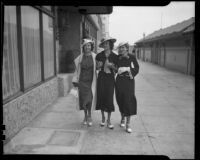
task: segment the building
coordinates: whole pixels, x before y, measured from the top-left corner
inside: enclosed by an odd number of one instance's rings
[[[140,60],[146,61],[157,64],[164,67],[181,72],[186,74],[193,75],[195,74],[195,46],[194,37],[195,25],[195,21],[194,17],[193,17],[189,19],[171,26],[159,30],[154,32],[153,33],[146,36],[144,35],[143,39],[140,40],[135,43],[136,45],[136,50],[137,58],[142,59]]]
[[[73,61],[81,52],[82,37],[89,36],[95,41],[95,50],[97,50],[97,44],[98,36],[97,31],[101,28],[100,24],[101,20],[99,15],[94,15],[80,14],[80,11],[84,12],[109,14],[112,10],[112,7],[102,6],[78,6],[80,7],[67,6],[4,6],[4,29],[3,36],[4,40],[3,47],[2,82],[3,115],[3,123],[5,126],[4,134],[6,139],[4,142],[5,143],[34,118],[44,109],[50,104],[54,102],[59,96],[64,96],[68,93],[71,86],[71,78],[74,71],[74,66]]]

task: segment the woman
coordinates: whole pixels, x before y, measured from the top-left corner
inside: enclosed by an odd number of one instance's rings
[[[96,81],[97,77],[96,72],[96,59],[95,61],[96,54],[93,52],[92,52],[94,48],[94,43],[92,40],[88,39],[83,39],[82,50],[81,54],[75,59],[76,70],[75,71],[72,81],[75,87],[78,87],[79,103],[79,108],[80,110],[84,110],[84,117],[83,124],[90,126],[92,126],[91,110],[96,106]]]
[[[129,49],[129,47],[128,43],[120,43],[118,46],[119,53],[117,67],[118,65],[118,71],[116,79],[116,100],[118,104],[121,115],[121,127],[125,127],[125,116],[126,118],[126,131],[129,133],[133,132],[132,131],[130,125],[130,120],[132,115],[136,115],[137,111],[137,103],[135,95],[135,82],[134,77],[138,74],[139,70],[139,66],[136,57],[133,55],[128,53]]]
[[[97,66],[97,70],[99,70],[97,81],[97,104],[96,108],[97,110],[101,110],[102,116],[102,121],[100,125],[103,126],[105,125],[105,117],[104,112],[106,112],[108,113],[107,122],[107,127],[111,129],[115,128],[113,127],[115,126],[111,124],[111,119],[110,121],[111,116],[111,112],[114,112],[114,106],[113,101],[114,89],[115,81],[114,74],[115,76],[115,71],[117,71],[116,67],[117,59],[117,55],[114,53],[112,51],[114,44],[115,41],[116,43],[116,39],[110,38],[104,38],[106,39],[102,39],[100,45],[98,46],[105,49],[96,56]]]

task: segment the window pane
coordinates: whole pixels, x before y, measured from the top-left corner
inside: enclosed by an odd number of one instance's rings
[[[12,95],[20,90],[19,71],[18,55],[17,40],[17,35],[16,16],[16,7],[14,6],[5,6],[4,23],[4,35],[3,54],[3,68],[2,73],[3,99],[4,99]]]
[[[22,6],[21,9],[22,32],[22,37],[23,53],[23,57],[24,77],[24,87],[26,88],[31,86],[41,81],[41,68],[40,49],[40,42],[39,23],[39,12],[35,9],[31,7],[27,6]]]
[[[43,36],[44,52],[44,77],[46,78],[50,77],[54,75],[54,49],[53,32],[53,19],[47,15],[45,14],[43,14]]]

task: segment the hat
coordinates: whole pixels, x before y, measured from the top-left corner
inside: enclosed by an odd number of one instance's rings
[[[116,42],[116,39],[109,37],[104,37],[106,38],[102,38],[100,43],[99,46],[99,47],[103,48],[103,46],[102,46],[105,41],[110,41],[114,43]]]
[[[82,47],[88,43],[90,43],[95,44],[93,43],[95,42],[90,39],[83,39]]]
[[[119,47],[126,45],[128,48],[129,46],[128,42],[122,42],[120,43],[119,43],[117,48],[119,49]]]

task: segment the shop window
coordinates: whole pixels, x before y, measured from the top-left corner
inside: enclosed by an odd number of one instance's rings
[[[22,6],[21,9],[21,13],[22,33],[22,41],[23,55],[23,59],[24,79],[24,87],[27,88],[32,86],[36,84],[41,81],[41,72],[40,45],[40,41],[39,22],[39,11],[31,7],[27,6]]]
[[[50,77],[54,76],[54,48],[53,31],[53,19],[47,15],[45,14],[43,14],[43,37],[44,59],[44,75],[45,79]]]
[[[4,20],[4,35],[3,52],[2,79],[3,99],[5,99],[19,91],[20,91],[19,69],[18,53],[17,42],[17,34],[16,15],[16,7],[14,6],[5,6],[4,11],[5,9]]]

